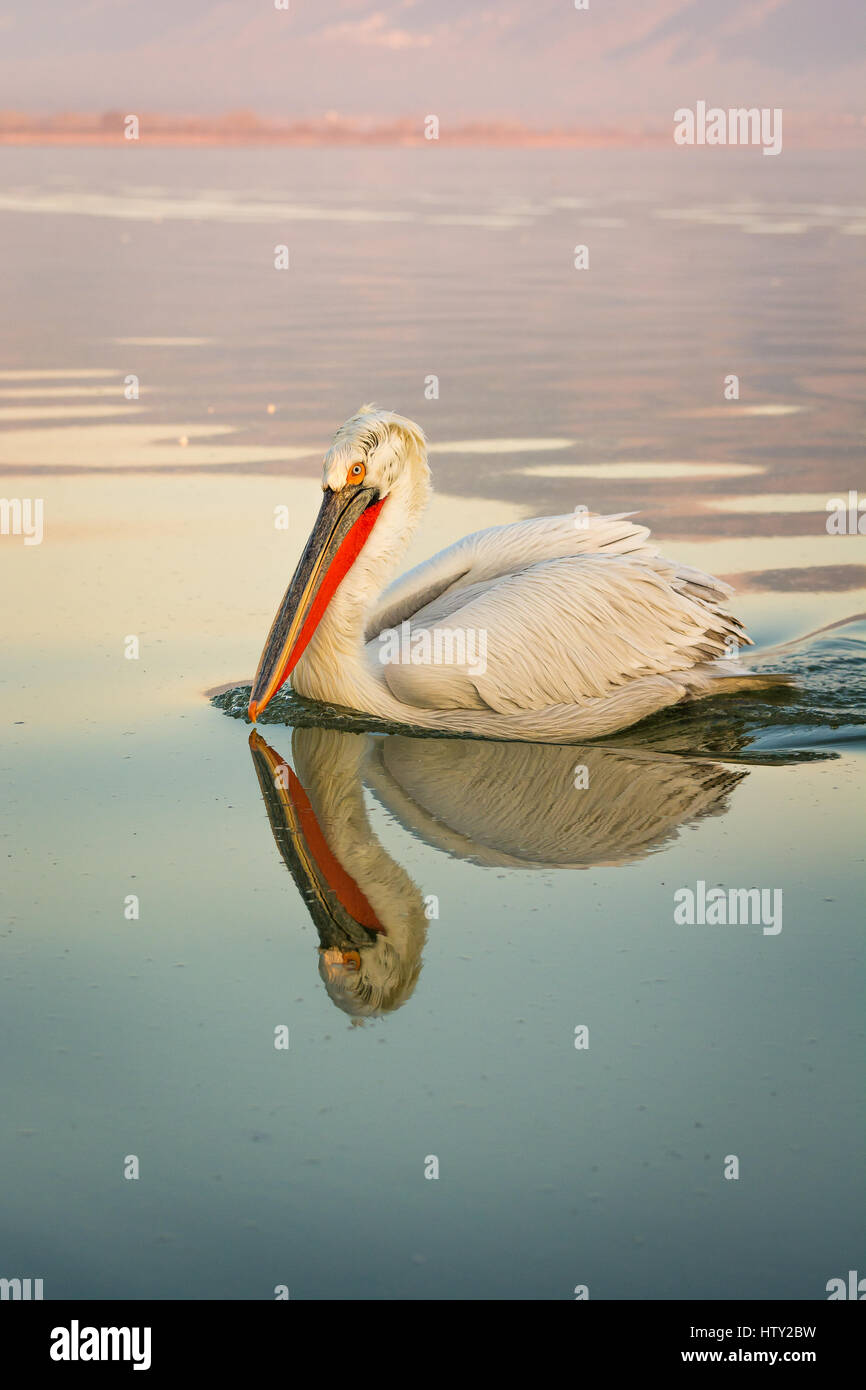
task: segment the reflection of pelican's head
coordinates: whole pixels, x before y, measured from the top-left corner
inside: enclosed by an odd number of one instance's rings
[[[322,728],[297,729],[292,737],[296,773],[255,730],[250,737],[250,747],[275,841],[301,892],[320,937],[319,972],[329,996],[338,1007],[355,1018],[371,1017],[396,1010],[411,996],[420,973],[426,920],[420,892],[402,868],[388,856],[370,828],[364,804],[362,769],[369,752],[369,738]]]
[[[402,1006],[413,993],[421,970],[421,955],[400,955],[386,936],[380,936],[374,943],[358,952],[327,948],[320,949],[319,972],[330,998],[341,1010],[355,1018],[373,1017],[392,1012]],[[419,927],[423,933],[423,920]]]

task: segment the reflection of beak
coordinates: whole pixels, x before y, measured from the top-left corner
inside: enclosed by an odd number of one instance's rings
[[[350,970],[360,970],[360,950],[371,945],[383,929],[371,905],[357,883],[333,854],[328,845],[307,795],[294,772],[265,741],[256,730],[252,730],[249,743],[272,831],[279,850],[302,894],[315,924],[326,960],[332,955],[331,963]]]
[[[374,487],[349,485],[336,492],[326,488],[320,511],[296,570],[272,624],[254,680],[249,707],[249,716],[254,721],[289,676],[303,653],[337,588],[363,547],[384,502]]]

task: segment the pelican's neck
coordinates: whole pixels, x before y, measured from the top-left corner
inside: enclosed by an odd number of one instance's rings
[[[367,711],[396,714],[400,703],[391,696],[382,677],[365,654],[364,638],[368,617],[383,590],[392,577],[420,521],[430,493],[429,473],[425,455],[420,449],[411,451],[388,493],[371,532],[358,557],[337,588],[305,652],[292,674],[292,686],[302,696]]]

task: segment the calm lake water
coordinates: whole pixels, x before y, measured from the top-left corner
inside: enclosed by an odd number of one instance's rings
[[[2,1041],[0,1277],[43,1277],[46,1297],[268,1299],[284,1284],[293,1299],[568,1299],[584,1284],[592,1298],[825,1298],[826,1281],[863,1265],[862,968],[866,542],[827,531],[827,502],[864,486],[862,389],[863,169],[857,157],[727,150],[625,153],[471,151],[415,150],[1,150],[0,494],[44,503],[43,543],[2,534]],[[595,747],[563,748],[407,737],[282,698],[250,742],[243,688],[317,508],[319,462],[335,427],[368,399],[416,418],[429,434],[436,495],[409,562],[483,525],[574,509],[637,510],[670,555],[734,582],[737,609],[772,666],[800,678],[792,693],[676,711]],[[782,891],[781,927],[678,924],[673,894],[699,885]],[[320,947],[355,940],[361,969],[332,972]]]

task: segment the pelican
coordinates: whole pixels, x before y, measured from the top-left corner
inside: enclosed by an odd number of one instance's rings
[[[739,621],[722,606],[732,589],[708,575],[664,559],[631,515],[579,514],[533,519],[477,531],[387,584],[425,509],[431,489],[424,432],[414,421],[365,404],[337,432],[324,460],[320,513],[269,632],[252,687],[248,710],[254,723],[290,676],[296,693],[398,725],[503,740],[565,743],[611,734],[667,707],[715,694],[785,683],[786,677],[752,673],[736,656],[741,645],[753,645]]]
[[[318,933],[318,972],[333,1003],[356,1020],[391,1013],[409,1001],[419,980],[432,907],[421,889],[388,851],[375,831],[365,790],[414,837],[449,857],[488,867],[528,870],[577,869],[631,864],[675,841],[683,826],[727,813],[729,797],[747,772],[710,761],[648,751],[633,752],[594,745],[563,745],[361,734],[314,726],[294,729],[291,741],[292,766],[253,729],[248,742],[276,847],[297,884]]]

